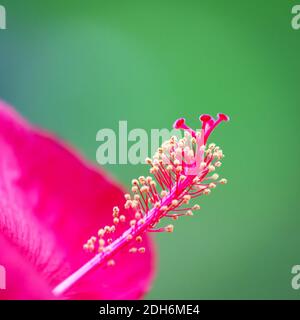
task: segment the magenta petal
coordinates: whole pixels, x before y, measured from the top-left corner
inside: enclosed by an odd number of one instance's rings
[[[112,223],[112,207],[116,205],[123,207],[123,189],[102,171],[92,166],[52,136],[33,128],[16,113],[4,103],[0,103],[0,198],[6,201],[0,201],[0,232],[9,245],[9,250],[0,251],[0,264],[4,264],[9,257],[23,258],[32,275],[18,290],[18,283],[14,283],[15,294],[7,290],[9,298],[28,298],[33,297],[30,286],[40,291],[40,298],[52,298],[49,290],[92,257],[82,251],[82,245],[91,234],[95,234],[100,226]],[[65,298],[78,299],[132,299],[139,298],[148,290],[153,278],[154,264],[154,254],[151,240],[145,234],[144,245],[147,253],[140,255],[130,255],[127,249],[116,256],[116,266],[112,268],[101,268],[86,277],[71,290]],[[8,262],[8,272],[15,272],[13,262]],[[6,293],[1,292],[0,298],[5,297]],[[37,288],[36,279],[41,283]]]

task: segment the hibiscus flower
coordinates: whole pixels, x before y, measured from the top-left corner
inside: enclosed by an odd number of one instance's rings
[[[131,193],[126,193],[124,202],[124,188],[100,169],[90,164],[72,149],[61,142],[55,137],[30,125],[10,107],[0,101],[0,262],[7,269],[7,289],[0,291],[0,299],[137,299],[142,297],[150,288],[154,276],[155,264],[155,252],[149,232],[172,232],[174,227],[171,223],[163,227],[157,227],[161,220],[169,218],[175,220],[182,216],[191,216],[193,212],[200,209],[199,205],[189,206],[190,199],[206,195],[219,184],[225,184],[228,180],[219,178],[217,174],[210,175],[221,163],[223,156],[222,150],[214,144],[206,145],[207,138],[219,123],[229,119],[223,114],[219,114],[217,120],[208,115],[201,115],[202,128],[200,132],[196,132],[187,126],[184,119],[180,119],[175,122],[174,127],[186,131],[186,136],[179,140],[174,137],[164,143],[152,159],[145,159],[150,167],[151,176],[138,178],[132,181]],[[92,236],[86,241],[88,235]]]

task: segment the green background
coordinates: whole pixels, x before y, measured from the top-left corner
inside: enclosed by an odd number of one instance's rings
[[[300,30],[296,31],[291,28],[291,8],[298,1],[232,1],[115,1],[1,0],[7,11],[8,29],[0,32],[0,96],[12,104],[34,123],[53,131],[74,145],[93,161],[99,144],[95,141],[96,132],[103,127],[117,129],[119,120],[128,120],[128,128],[169,128],[177,117],[184,116],[193,127],[199,126],[198,114],[224,112],[231,116],[231,123],[222,125],[213,136],[213,141],[222,146],[226,157],[220,173],[231,182],[200,201],[203,208],[199,215],[176,222],[174,233],[157,235],[159,255],[158,274],[148,298],[209,299],[300,298],[300,292],[291,288],[291,267],[300,263],[299,168],[299,120]],[[147,172],[143,165],[111,165],[105,167],[126,185],[135,177]]]

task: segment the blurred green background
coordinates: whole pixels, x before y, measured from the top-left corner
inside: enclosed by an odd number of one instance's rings
[[[12,104],[34,123],[53,131],[76,146],[92,161],[96,162],[96,132],[103,128],[117,129],[119,120],[128,120],[128,128],[169,128],[176,118],[183,116],[195,127],[199,126],[198,114],[223,112],[230,115],[231,123],[222,125],[214,135],[212,140],[222,146],[226,157],[220,173],[231,182],[200,201],[203,208],[199,215],[178,221],[174,234],[161,234],[157,236],[159,255],[158,274],[147,299],[239,299],[300,298],[300,292],[291,288],[291,267],[300,262],[299,170],[296,166],[299,160],[299,120],[300,30],[296,31],[291,28],[291,8],[297,1],[268,0],[240,1],[115,1],[1,0],[7,11],[8,29],[0,32],[0,96]],[[143,165],[111,165],[105,167],[126,185],[135,177],[146,173]]]

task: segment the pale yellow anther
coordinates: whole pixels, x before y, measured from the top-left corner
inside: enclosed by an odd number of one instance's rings
[[[131,204],[132,209],[133,208],[137,208],[139,206],[139,202],[135,200],[133,200]]]
[[[133,187],[134,186],[138,186],[139,184],[138,180],[137,179],[133,179],[132,182]]]
[[[165,197],[168,193],[166,190],[162,190],[161,193],[161,197]]]
[[[118,219],[117,217],[113,219],[113,223],[116,224],[120,223],[119,222],[119,217]]]
[[[130,208],[132,205],[132,201],[131,200],[127,200],[124,206],[126,210],[127,209]]]
[[[219,160],[223,158],[224,156],[223,151],[221,150],[217,153],[217,157]]]
[[[171,165],[169,165],[165,168],[169,171],[172,171],[173,170],[173,166]]]
[[[189,209],[186,213],[187,216],[193,216],[193,212],[190,210]]]
[[[89,252],[93,252],[95,249],[95,248],[94,244],[90,243],[90,245],[88,242],[87,247]]]
[[[105,245],[105,240],[104,239],[100,239],[99,242],[99,246],[102,247]]]
[[[141,253],[145,253],[146,249],[143,247],[142,247],[138,249],[138,252]]]
[[[152,187],[156,187],[156,182],[155,181],[151,181],[150,186]]]
[[[126,217],[123,215],[122,215],[119,217],[120,221],[121,222],[125,222],[126,221]]]
[[[145,161],[145,163],[151,165],[152,163],[152,159],[150,158],[146,158]]]
[[[177,206],[178,204],[178,200],[174,199],[173,201],[172,199],[172,206]]]
[[[200,167],[201,169],[202,167],[202,169],[206,167],[206,162],[201,162]]]
[[[209,164],[208,171],[211,172],[215,171],[215,167],[216,166],[210,165]]]
[[[118,207],[114,207],[113,210],[113,217],[118,217],[119,213],[119,208]]]
[[[114,208],[113,206],[113,212],[119,213],[120,209],[119,211],[119,207],[115,206]]]
[[[214,167],[219,167],[223,164],[219,161],[218,161],[217,162],[216,161],[214,165],[216,166]]]
[[[140,176],[138,179],[139,181],[142,185],[145,184],[146,180],[144,176]]]
[[[141,217],[141,213],[137,212],[136,211],[135,218],[137,220],[139,220]]]
[[[134,247],[129,249],[129,253],[136,253],[137,252],[137,248]]]
[[[154,205],[155,208],[159,208],[160,206],[160,202],[156,202]]]
[[[219,177],[220,176],[216,173],[212,175],[211,178],[213,180],[217,180]]]
[[[130,221],[130,226],[132,227],[136,225],[136,219],[135,221],[134,219]]]
[[[176,166],[180,165],[180,162],[177,158],[174,162],[175,167]]]
[[[91,240],[94,244],[95,243],[97,239],[94,235],[93,237],[92,235]]]
[[[154,166],[150,169],[150,173],[154,174],[158,172],[159,170],[160,169],[156,166]]]
[[[110,229],[111,234],[112,233],[115,232],[116,228],[115,226],[111,226]]]
[[[99,229],[98,232],[98,237],[103,237],[105,233],[105,230],[103,229]]]
[[[141,236],[137,236],[136,239],[137,242],[142,242],[142,237]]]
[[[107,262],[107,266],[111,267],[114,266],[115,266],[115,261],[112,259]]]
[[[138,191],[138,187],[137,186],[133,186],[131,189],[131,190],[133,193],[137,193]]]
[[[216,184],[214,183],[210,183],[209,186],[209,188],[214,189],[212,188],[216,188]]]
[[[161,207],[161,211],[167,211],[168,209],[168,207],[164,205],[164,206]]]
[[[179,173],[182,171],[182,166],[177,166],[176,168],[176,172]]]
[[[227,179],[224,178],[219,181],[221,184],[227,184],[228,180],[227,182]]]
[[[189,194],[183,196],[183,200],[188,201],[191,199],[191,195],[187,195]]]
[[[124,196],[125,200],[130,200],[131,199],[131,195],[129,194],[125,194]]]
[[[141,218],[138,222],[139,225],[141,225],[145,223],[145,219]]]
[[[148,193],[149,191],[149,187],[147,186],[142,186],[144,187],[140,187],[142,188],[140,189],[142,193]]]
[[[207,155],[211,155],[212,151],[210,149],[206,149],[208,150],[205,150],[205,152]]]
[[[130,233],[126,238],[127,241],[131,241],[133,237],[132,236]]]
[[[203,192],[204,195],[209,195],[211,192],[211,190],[209,189],[205,189]]]
[[[186,178],[186,176],[182,175],[180,175],[179,179],[180,181],[184,181]]]
[[[197,204],[193,206],[192,209],[193,210],[200,210],[200,206]]]
[[[209,145],[209,149],[214,149],[216,146],[216,144],[214,143],[210,143]]]
[[[169,225],[164,228],[166,232],[172,233],[174,230],[174,226],[171,224]]]

